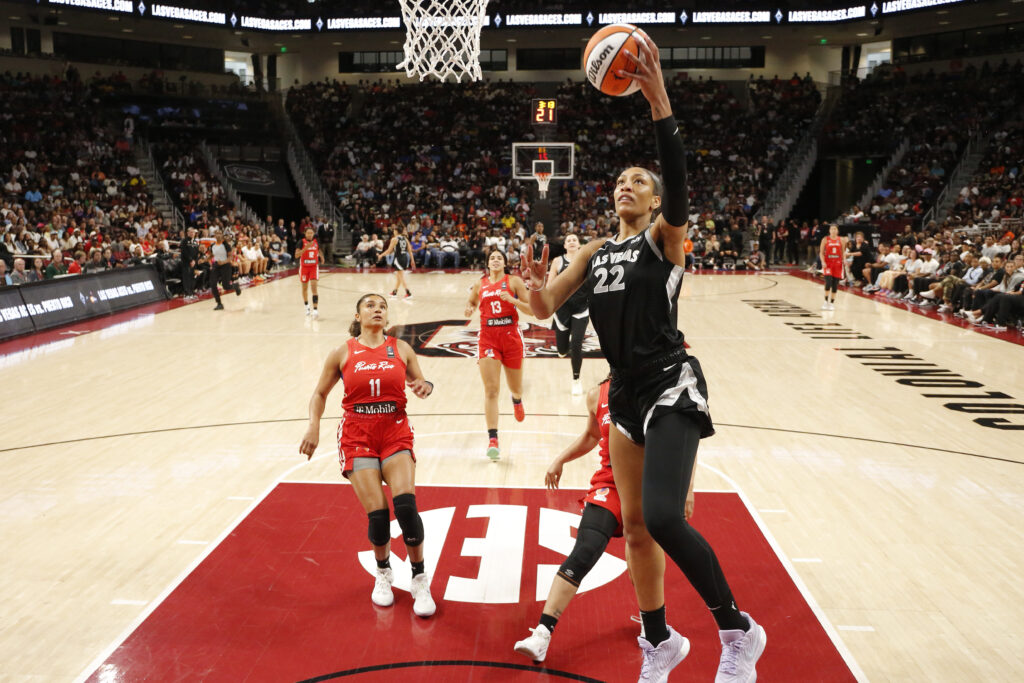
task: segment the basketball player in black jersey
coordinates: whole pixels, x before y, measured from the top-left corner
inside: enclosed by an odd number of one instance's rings
[[[581,375],[583,343],[589,318],[587,290],[585,286],[576,290],[565,303],[554,314],[552,326],[555,332],[558,355],[563,358],[571,354],[572,380],[571,394],[576,395],[582,394]],[[565,254],[554,259],[550,267],[548,283],[553,283],[560,273],[564,272],[580,250],[580,241],[578,235],[571,233],[565,237],[563,243]],[[534,253],[539,255],[542,251],[535,248]]]
[[[414,266],[411,247],[407,235],[407,227],[400,222],[393,225],[393,235],[386,250],[378,256],[378,262],[394,252],[393,267],[396,279],[394,288],[390,295],[396,297],[400,286],[405,292],[404,300],[411,299],[412,295],[404,278],[405,271]]]
[[[693,474],[699,440],[715,433],[708,410],[707,387],[698,361],[687,354],[677,323],[677,302],[684,270],[688,199],[684,148],[664,84],[658,50],[647,34],[639,30],[641,60],[627,52],[637,72],[618,74],[636,80],[651,107],[654,131],[664,182],[650,170],[634,167],[624,170],[614,184],[614,205],[620,222],[617,238],[588,243],[549,287],[545,287],[547,254],[535,265],[529,252],[524,271],[534,315],[545,317],[561,306],[584,284],[589,288],[591,319],[613,372],[609,393],[609,411],[615,428],[610,431],[610,459],[621,503],[630,570],[635,586],[645,633],[639,640],[644,660],[639,681],[661,681],[688,654],[689,642],[665,623],[663,548],[699,593],[718,624],[723,649],[716,681],[746,683],[756,678],[756,663],[766,644],[765,630],[737,608],[714,551],[684,517],[685,497]]]

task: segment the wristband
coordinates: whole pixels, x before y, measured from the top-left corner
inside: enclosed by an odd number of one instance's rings
[[[542,282],[539,288],[532,287],[532,282],[527,285],[530,291],[539,292],[545,289],[547,277],[546,275]]]
[[[424,383],[430,385],[430,392],[427,396],[432,395],[434,389],[434,385],[433,383],[429,381],[424,379]]]

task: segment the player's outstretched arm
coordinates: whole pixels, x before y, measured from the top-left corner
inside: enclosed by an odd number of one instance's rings
[[[601,437],[600,426],[597,421],[596,415],[600,392],[599,387],[594,387],[588,392],[586,400],[589,416],[587,425],[583,433],[558,456],[552,462],[545,475],[545,484],[550,489],[557,489],[564,464],[580,457],[590,452],[599,442]]]
[[[347,358],[347,345],[338,348],[331,352],[327,358],[316,387],[310,399],[308,408],[309,420],[308,426],[299,448],[300,453],[305,454],[309,460],[318,446],[320,433],[320,421],[325,409],[327,396],[342,376],[341,370]]]
[[[406,371],[407,385],[417,397],[422,399],[427,397],[432,394],[434,386],[432,382],[426,380],[418,362],[418,358],[415,352],[409,344],[403,340],[398,340],[397,342],[399,353],[406,365]]]
[[[583,283],[586,278],[587,268],[591,257],[604,243],[606,239],[598,239],[590,242],[583,246],[567,268],[552,283],[547,281],[549,266],[549,248],[546,244],[542,251],[542,258],[538,261],[534,261],[533,245],[527,245],[525,263],[521,268],[528,289],[530,307],[534,316],[541,319],[549,318]]]

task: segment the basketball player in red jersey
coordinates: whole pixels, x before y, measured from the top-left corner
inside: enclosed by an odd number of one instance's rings
[[[552,633],[559,618],[577,592],[582,581],[599,560],[612,537],[622,537],[621,507],[610,463],[609,434],[611,419],[608,407],[609,379],[587,392],[586,398],[589,420],[584,432],[551,463],[546,474],[546,484],[549,489],[557,489],[562,473],[563,465],[592,451],[595,445],[599,447],[600,467],[592,476],[588,493],[582,500],[584,506],[574,547],[554,578],[537,627],[531,630],[533,635],[515,644],[515,651],[539,663],[545,660]],[[688,520],[692,516],[694,501],[692,476],[683,514]]]
[[[488,273],[473,285],[465,311],[465,317],[471,317],[474,308],[479,304],[480,313],[479,352],[479,367],[485,390],[485,414],[489,441],[486,455],[496,462],[500,456],[498,441],[498,398],[500,387],[500,375],[502,367],[511,393],[515,418],[521,422],[526,418],[522,400],[522,364],[525,353],[524,343],[519,327],[519,310],[532,315],[524,282],[520,277],[507,275],[507,259],[503,252],[494,248],[488,255],[487,263]]]
[[[838,283],[843,278],[844,262],[844,257],[847,239],[839,236],[839,229],[836,224],[832,224],[829,229],[829,235],[822,240],[820,247],[820,254],[825,284],[825,300],[822,306],[822,310],[835,310],[834,304]]]
[[[387,483],[392,492],[395,516],[401,529],[412,569],[411,593],[415,615],[430,617],[436,610],[429,589],[430,579],[425,572],[423,546],[424,528],[416,506],[414,474],[413,434],[406,412],[406,384],[418,398],[425,398],[433,392],[433,385],[424,378],[414,351],[406,342],[385,335],[388,307],[386,299],[379,294],[367,294],[358,299],[355,318],[350,328],[352,338],[329,354],[309,404],[309,425],[300,445],[300,452],[310,458],[316,450],[320,436],[320,423],[328,395],[340,378],[346,391],[342,403],[344,414],[338,428],[339,458],[343,476],[348,478],[368,517],[368,534],[377,564],[375,584],[371,596],[373,603],[384,608],[393,604],[393,574],[390,564],[390,515],[382,483]]]
[[[308,227],[305,231],[305,235],[302,244],[296,254],[296,258],[299,262],[299,270],[302,294],[306,315],[318,318],[318,265],[325,262],[321,252],[312,227]],[[309,304],[308,290],[311,282],[312,286],[312,295],[313,305],[311,310]]]

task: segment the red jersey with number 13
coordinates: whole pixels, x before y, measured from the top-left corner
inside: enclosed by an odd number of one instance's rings
[[[518,324],[518,312],[514,304],[501,299],[500,294],[504,291],[515,297],[511,287],[509,276],[505,276],[497,282],[491,283],[486,275],[482,279],[479,300],[480,311],[482,326],[493,326]]]
[[[317,240],[308,241],[303,237],[301,263],[302,267],[314,267],[318,265],[319,246]]]
[[[400,355],[395,337],[386,336],[383,344],[375,348],[366,347],[355,338],[347,340],[348,356],[342,371],[345,391],[342,406],[346,414],[375,415],[391,415],[406,412],[406,365]]]

